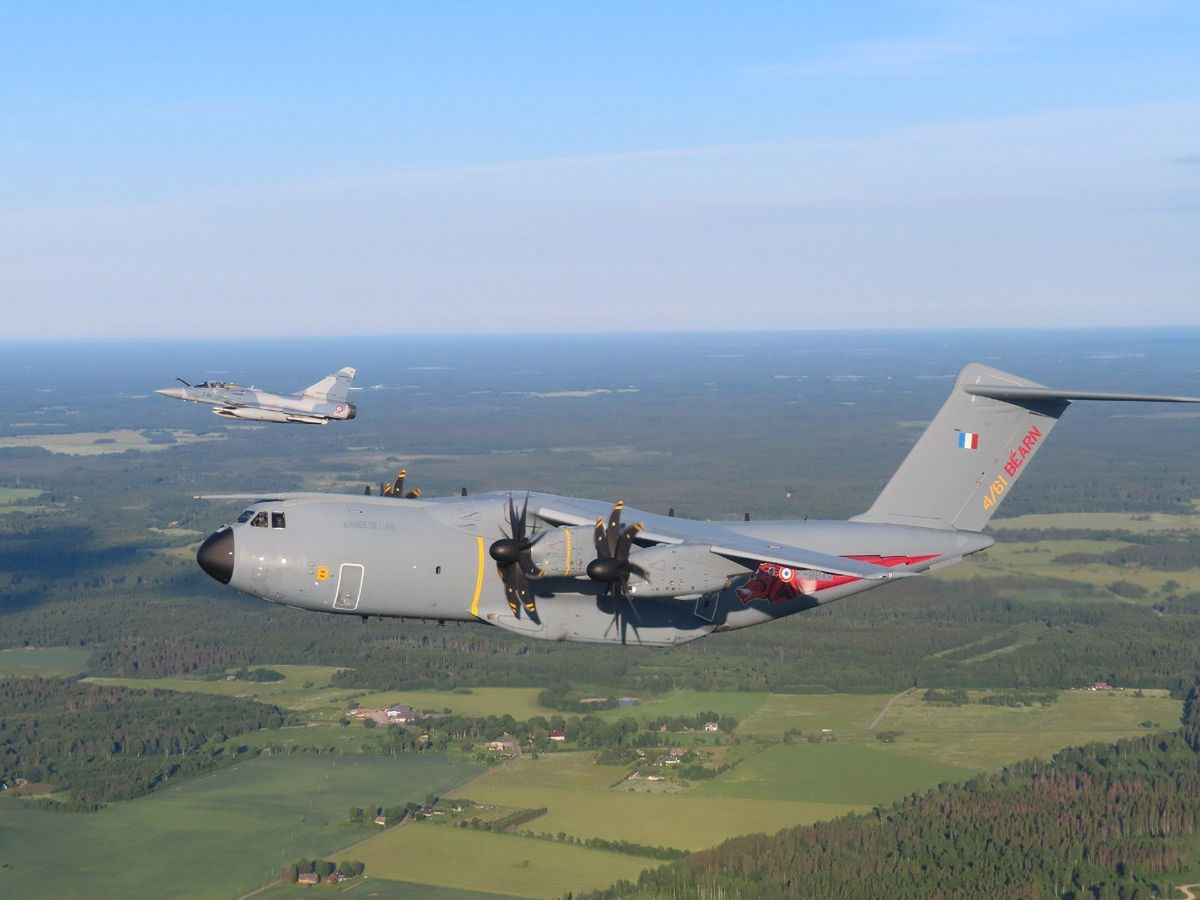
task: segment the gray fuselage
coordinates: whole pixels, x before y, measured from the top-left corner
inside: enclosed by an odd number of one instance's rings
[[[488,546],[504,535],[509,492],[476,496],[411,500],[355,495],[314,494],[256,501],[235,522],[212,535],[200,549],[200,563],[210,575],[240,591],[272,602],[326,613],[486,623],[541,639],[667,645],[777,619],[884,583],[849,577],[828,577],[781,594],[773,589],[767,567],[715,557],[707,546],[746,537],[804,547],[842,557],[865,559],[914,573],[952,562],[992,545],[988,535],[906,526],[839,521],[703,522],[628,510],[627,516],[645,524],[647,534],[659,534],[700,555],[681,568],[680,578],[699,567],[716,570],[716,589],[669,596],[638,596],[634,586],[630,612],[615,619],[614,600],[583,572],[594,555],[589,522],[608,513],[608,506],[597,501],[543,494],[528,494],[535,530],[557,529],[574,542],[575,561],[555,575],[532,579],[539,614],[535,619],[511,610]],[[649,561],[671,546],[649,540],[632,557]],[[563,526],[564,517],[579,527]]]

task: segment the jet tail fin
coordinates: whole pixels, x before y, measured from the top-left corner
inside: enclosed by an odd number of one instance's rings
[[[1191,397],[1056,390],[979,363],[970,363],[959,373],[950,396],[869,510],[853,519],[859,521],[978,531],[986,525],[1072,400],[1138,401],[1200,403],[1200,398]]]
[[[337,372],[329,375],[302,391],[303,396],[324,401],[344,401],[347,397],[349,388],[356,374],[356,369],[349,367],[344,367]]]

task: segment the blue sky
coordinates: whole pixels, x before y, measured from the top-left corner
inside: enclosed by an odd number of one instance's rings
[[[1200,4],[1164,2],[1016,2],[713,3],[6,4],[0,38],[0,296],[7,338],[218,336],[234,326],[247,335],[952,326],[1200,324]]]

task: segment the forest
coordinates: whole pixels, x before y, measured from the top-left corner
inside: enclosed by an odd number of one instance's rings
[[[43,800],[39,803],[72,810],[93,810],[108,802],[127,799],[160,788],[171,780],[191,776],[231,762],[240,754],[223,746],[229,738],[248,731],[282,726],[288,714],[279,708],[249,700],[208,695],[102,687],[63,679],[29,678],[0,678],[0,783],[7,789],[17,789],[25,783],[51,787],[68,795],[66,800]]]

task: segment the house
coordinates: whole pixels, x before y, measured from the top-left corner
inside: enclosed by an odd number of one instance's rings
[[[550,740],[558,742],[564,742],[566,739],[565,733],[560,730],[552,730],[547,734]]]
[[[305,885],[314,885],[319,883],[320,879],[318,875],[314,872],[307,872],[298,874],[297,883]]]
[[[1116,688],[1108,682],[1101,681],[1090,684],[1087,688],[1088,691],[1112,691]]]
[[[417,718],[416,712],[412,707],[405,704],[398,704],[385,710],[385,714],[388,720],[401,723],[414,722]]]
[[[665,777],[661,775],[650,775],[646,777],[646,781],[657,782],[664,781]]]
[[[386,817],[382,815],[379,815],[374,818],[374,823],[379,826],[387,826],[387,821]]]
[[[707,732],[719,732],[719,726],[718,722],[714,721],[705,722],[704,729]]]
[[[678,758],[684,756],[688,751],[683,748],[672,748],[669,752],[669,756],[673,758]]]

